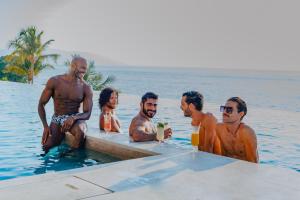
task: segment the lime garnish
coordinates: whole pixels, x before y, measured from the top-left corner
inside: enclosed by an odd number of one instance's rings
[[[164,128],[164,123],[158,122],[157,125],[158,128]]]

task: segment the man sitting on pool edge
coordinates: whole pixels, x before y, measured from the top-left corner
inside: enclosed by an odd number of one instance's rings
[[[83,78],[87,71],[88,67],[86,60],[81,57],[77,56],[73,58],[70,66],[70,70],[68,74],[54,76],[49,79],[41,95],[38,106],[38,112],[44,128],[43,132],[42,141],[43,148],[46,154],[50,148],[60,145],[65,136],[65,133],[69,131],[72,135],[71,147],[75,149],[83,146],[85,139],[85,135],[87,131],[87,127],[85,120],[89,120],[91,113],[93,104],[92,100],[93,94],[91,87],[83,80]],[[49,126],[46,119],[46,115],[45,106],[51,98],[53,98],[54,108],[54,115],[53,115]],[[81,102],[83,106],[83,112],[79,113]]]
[[[140,104],[140,111],[132,120],[129,129],[129,134],[132,140],[135,142],[153,141],[157,139],[156,138],[157,131],[156,127],[151,120],[155,115],[157,110],[157,105],[158,95],[155,94],[151,92],[148,92],[142,96]],[[172,130],[169,128],[164,131],[164,138],[170,138],[172,134]]]

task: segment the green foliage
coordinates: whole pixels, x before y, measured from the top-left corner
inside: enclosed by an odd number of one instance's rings
[[[51,60],[56,61],[59,55],[57,54],[49,54],[45,55],[43,53],[54,40],[49,40],[44,43],[42,43],[41,39],[44,32],[43,31],[39,32],[37,31],[36,27],[29,27],[21,31],[15,40],[10,41],[9,46],[14,51],[9,55],[5,56],[5,60],[7,64],[4,71],[7,73],[14,74],[18,76],[22,77],[29,83],[33,83],[33,77],[39,73],[46,68],[55,68],[46,61]]]
[[[157,128],[164,128],[165,124],[161,122],[158,122],[157,124]]]
[[[98,91],[102,90],[105,87],[113,82],[114,82],[115,78],[114,76],[109,76],[102,82],[103,78],[104,79],[102,74],[98,72],[95,71],[95,68],[94,61],[90,61],[88,65],[88,70],[84,77],[84,80],[94,89],[92,90]]]
[[[24,83],[26,82],[26,78],[22,76],[21,76],[11,73],[4,72],[6,71],[5,68],[7,64],[5,60],[5,57],[0,57],[0,80],[5,81],[21,82]]]
[[[102,74],[100,72],[96,72],[95,66],[95,62],[93,61],[89,61],[88,64],[88,68],[87,72],[83,78],[95,91],[100,91],[108,85],[114,82],[115,81],[115,77],[113,76],[108,76],[104,81],[104,78]],[[66,66],[70,66],[71,64],[72,63],[68,60],[64,62]],[[81,55],[75,54],[71,56],[73,58]]]

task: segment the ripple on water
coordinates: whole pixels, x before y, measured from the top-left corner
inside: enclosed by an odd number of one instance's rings
[[[81,152],[69,153],[62,148],[55,148],[45,157],[39,156],[43,152],[40,143],[42,135],[42,128],[36,108],[41,91],[44,87],[36,86],[32,87],[27,85],[6,83],[2,85],[0,81],[0,100],[0,158],[1,162],[0,169],[0,180],[25,175],[30,175],[44,173],[48,171],[54,171],[86,166],[118,160],[110,157],[87,151]],[[293,169],[299,172],[300,168],[299,164],[300,156],[300,137],[297,130],[300,130],[299,120],[300,116],[298,112],[290,112],[259,108],[250,106],[245,121],[257,132],[260,159],[261,163],[286,167]],[[155,121],[160,120],[167,121],[173,130],[173,138],[167,142],[179,147],[190,148],[191,119],[184,117],[182,112],[179,107],[180,101],[177,99],[160,99],[159,102],[158,112]],[[140,97],[131,95],[120,94],[120,103],[117,110],[118,117],[121,121],[124,132],[127,132],[131,119],[138,113]],[[94,106],[91,119],[88,121],[89,126],[98,127],[99,112],[99,106]],[[211,112],[220,120],[220,115],[217,104],[206,103],[204,108]],[[53,111],[52,101],[46,106],[48,122]],[[98,95],[94,95],[94,101],[97,102]],[[282,118],[290,120],[282,121]],[[28,91],[30,91],[30,95],[28,97]],[[185,90],[184,86],[181,90]]]

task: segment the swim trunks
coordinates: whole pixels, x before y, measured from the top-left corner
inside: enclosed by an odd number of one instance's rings
[[[63,125],[64,121],[67,121],[65,120],[69,117],[74,116],[77,114],[74,114],[70,115],[57,115],[59,116],[53,115],[51,121],[51,122],[61,126]]]

